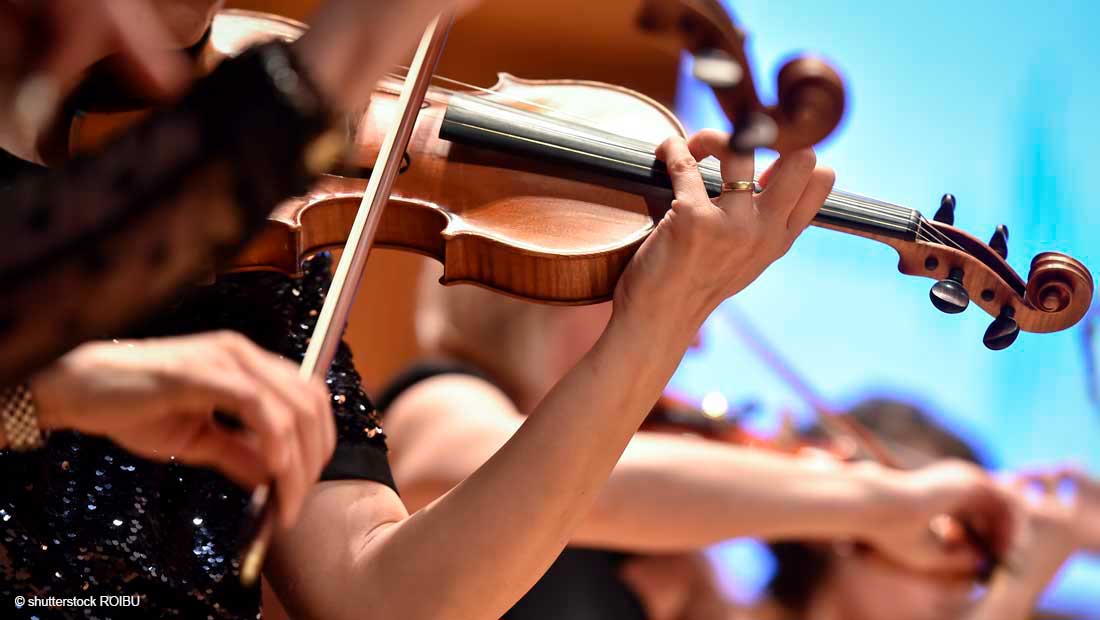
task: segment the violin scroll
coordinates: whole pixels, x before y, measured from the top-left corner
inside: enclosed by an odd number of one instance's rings
[[[1058,252],[1043,252],[1033,258],[1026,287],[1026,297],[1028,304],[1044,313],[1055,314],[1067,313],[1079,320],[1087,311],[1091,303],[1093,290],[1093,281],[1090,273],[1079,261]]]
[[[1087,313],[1093,296],[1093,281],[1087,269],[1075,259],[1057,252],[1045,252],[1034,256],[1025,289],[1024,300],[1029,308],[1040,317],[1047,315],[1053,320],[1062,321],[1070,325],[1075,324]],[[1014,342],[1020,330],[1014,305],[1005,305],[988,328],[983,339],[984,345],[993,350],[1000,350],[1008,347]],[[1056,331],[1056,327],[1047,331]]]
[[[965,296],[995,318],[986,333],[984,341],[989,348],[996,350],[1005,348],[1013,342],[1019,330],[1035,333],[1049,333],[1069,328],[1082,319],[1090,306],[1094,290],[1092,275],[1084,265],[1070,256],[1057,252],[1046,252],[1035,255],[1026,281],[1015,272],[998,249],[955,227],[933,220],[922,220],[924,236],[913,242],[889,242],[901,255],[899,268],[903,273],[928,277],[941,281],[932,290],[933,303],[944,312],[961,312],[968,305],[960,300]],[[944,309],[945,283],[950,284],[950,291],[958,291],[959,307]]]
[[[792,136],[804,136],[809,143],[801,146],[792,145],[783,150],[800,148],[818,143],[829,135],[840,124],[845,108],[845,92],[841,76],[826,62],[820,58],[809,56],[799,56],[787,62],[778,73],[778,108],[787,122]]]
[[[733,125],[730,147],[741,152],[750,152],[756,148],[767,147],[782,153],[815,145],[829,135],[840,123],[845,109],[845,89],[840,75],[822,59],[803,55],[791,60],[778,73],[777,104],[768,107],[762,103],[756,90],[752,72],[745,48],[745,33],[737,27],[718,0],[643,0],[639,17],[639,27],[650,32],[678,35],[681,46],[694,56],[694,76],[711,86],[721,107]]]

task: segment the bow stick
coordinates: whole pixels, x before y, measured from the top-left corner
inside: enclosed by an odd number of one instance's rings
[[[905,469],[895,450],[890,449],[869,430],[850,417],[838,414],[792,367],[749,321],[747,317],[728,304],[717,315],[722,325],[739,336],[756,355],[813,410],[815,417],[828,435],[849,440],[872,460],[885,467],[896,469]],[[968,521],[955,519],[967,539],[982,555],[985,561],[978,574],[979,580],[985,582],[992,576],[992,572],[1002,563],[999,555],[986,538]],[[920,452],[906,446],[897,445],[898,449]]]
[[[326,376],[340,342],[384,208],[400,169],[417,117],[445,44],[454,16],[446,12],[434,20],[425,31],[410,67],[398,102],[399,116],[387,133],[378,155],[368,184],[313,332],[300,369],[300,375],[305,378]],[[254,521],[254,535],[244,553],[240,573],[241,582],[247,586],[256,583],[274,529],[273,498],[276,489],[270,485],[262,485],[254,491],[249,509]]]
[[[869,431],[854,421],[842,415],[833,407],[802,377],[792,367],[749,321],[744,315],[729,303],[717,314],[722,324],[737,335],[756,356],[809,406],[822,427],[829,435],[849,440],[871,459],[885,466],[900,469],[899,459]]]

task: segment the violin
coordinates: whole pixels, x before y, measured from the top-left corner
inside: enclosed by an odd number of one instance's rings
[[[741,447],[757,449],[788,455],[797,455],[804,450],[811,449],[827,454],[839,461],[848,461],[856,458],[860,449],[859,441],[844,435],[813,436],[799,431],[790,417],[783,417],[783,425],[779,432],[771,436],[751,432],[743,423],[747,409],[730,410],[725,407],[713,408],[693,405],[689,399],[666,391],[655,404],[641,426],[642,431],[696,436],[703,439]]]
[[[686,134],[670,110],[641,94],[614,85],[574,80],[527,80],[504,74],[490,89],[431,87],[427,92],[375,238],[377,246],[419,252],[444,263],[443,284],[471,282],[515,296],[548,303],[583,304],[610,300],[619,276],[671,201],[671,181],[654,154],[657,144],[670,134]],[[1083,318],[1093,294],[1093,278],[1084,264],[1064,254],[1046,251],[1034,257],[1026,281],[1007,262],[1007,230],[999,229],[988,244],[953,225],[954,198],[948,193],[932,219],[916,210],[835,190],[821,208],[814,225],[884,243],[898,251],[900,272],[936,280],[929,294],[934,306],[945,313],[961,313],[973,301],[994,318],[982,339],[989,349],[1006,349],[1021,331],[1041,333],[1064,330]],[[236,260],[235,270],[272,269],[295,275],[307,256],[344,245],[387,129],[392,125],[404,77],[395,75],[380,84],[368,110],[357,125],[350,161],[359,168],[354,175],[325,176],[307,195],[287,201],[275,210],[266,229]],[[217,18],[201,63],[234,53],[266,36],[294,37],[303,28],[290,20],[241,11],[223,11]],[[103,124],[84,114],[73,124],[72,143],[80,150],[104,134]],[[722,181],[717,164],[705,160],[699,166],[709,193],[719,195]],[[734,112],[757,119],[746,124],[757,137],[762,118],[788,118],[780,110],[755,106],[751,112]],[[770,145],[780,149],[795,143],[792,122],[769,121],[777,127]],[[735,132],[733,141],[746,144],[751,140]],[[810,111],[797,118],[822,118]],[[813,78],[811,84],[828,84],[829,80]],[[804,85],[800,92],[819,92]]]

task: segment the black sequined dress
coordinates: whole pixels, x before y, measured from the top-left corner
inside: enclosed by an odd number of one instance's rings
[[[22,454],[0,451],[0,618],[79,619],[164,618],[195,620],[253,619],[260,616],[259,588],[245,589],[239,583],[237,554],[247,494],[215,472],[171,463],[152,463],[133,456],[105,440],[65,432],[53,434],[44,450]],[[266,348],[296,360],[302,357],[329,281],[330,259],[324,254],[307,263],[305,277],[297,281],[274,273],[235,274],[198,290],[143,330],[145,335],[170,335],[221,329],[238,330]],[[337,452],[325,472],[324,479],[363,479],[393,485],[385,454],[385,442],[371,403],[362,390],[347,347],[341,346],[328,379],[339,436]],[[91,598],[97,604],[48,608],[13,605],[17,597]],[[138,608],[101,607],[99,597],[109,595],[140,596]]]

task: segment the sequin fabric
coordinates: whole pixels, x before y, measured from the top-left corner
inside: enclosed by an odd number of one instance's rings
[[[177,463],[152,463],[133,456],[105,440],[61,432],[53,434],[44,450],[18,454],[0,450],[0,618],[113,620],[120,618],[164,618],[194,620],[252,619],[260,616],[259,589],[245,589],[239,584],[237,558],[247,494],[213,471],[187,467]],[[235,274],[201,289],[142,332],[148,335],[169,335],[228,328],[245,334],[262,346],[293,359],[301,359],[328,285],[330,259],[323,255],[308,262],[304,278],[296,281],[274,273]],[[385,440],[370,402],[361,389],[347,346],[341,346],[329,377],[341,448],[351,446],[385,462]],[[15,607],[16,596],[46,598],[93,597],[96,606]],[[140,596],[137,607],[103,607],[98,598],[105,595]]]

